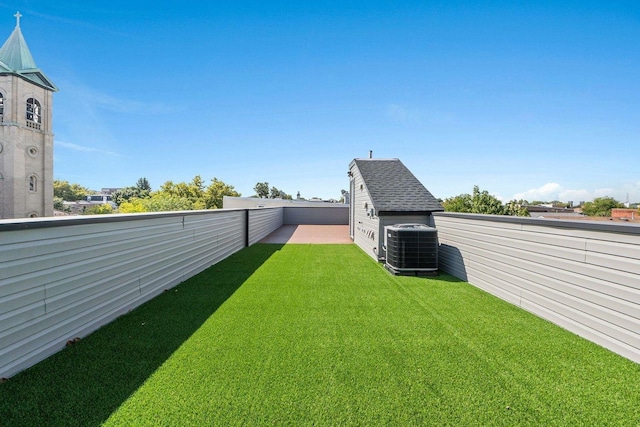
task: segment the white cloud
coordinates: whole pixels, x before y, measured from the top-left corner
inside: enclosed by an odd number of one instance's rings
[[[512,199],[524,199],[530,201],[538,200],[543,201],[550,201],[557,200],[565,202],[572,201],[577,204],[582,201],[589,201],[599,197],[612,197],[621,202],[626,202],[628,197],[629,201],[633,203],[640,201],[640,181],[638,182],[625,184],[618,188],[597,188],[592,190],[582,189],[571,189],[565,188],[557,183],[547,183],[538,188],[534,188],[514,195]]]
[[[151,103],[134,101],[115,97],[103,93],[92,91],[91,95],[96,104],[101,107],[109,109],[113,111],[124,113],[151,114],[170,112],[170,108],[164,105]]]
[[[72,143],[61,141],[55,141],[54,145],[76,151],[94,153],[107,155],[111,156],[120,157],[120,155],[116,153],[110,151],[102,150],[91,147],[84,146]]]
[[[559,183],[548,183],[538,188],[530,189],[524,192],[515,194],[512,198],[518,200],[523,199],[531,201],[534,200],[540,200],[544,201],[557,200],[557,199],[562,188]]]
[[[98,91],[89,87],[66,81],[61,83],[69,97],[73,98],[76,103],[83,106],[83,111],[97,107],[120,113],[133,114],[156,114],[169,112],[174,109],[166,104],[147,102],[142,102],[119,97],[113,95]]]
[[[558,197],[554,199],[549,199],[548,201],[554,200],[558,200],[566,202],[572,201],[576,204],[582,201],[589,201],[594,199],[594,195],[588,191],[584,189],[578,190],[566,189],[559,192]]]

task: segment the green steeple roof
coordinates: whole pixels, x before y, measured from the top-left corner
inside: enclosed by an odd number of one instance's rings
[[[36,65],[20,29],[20,18],[22,15],[18,12],[16,15],[16,26],[12,33],[0,49],[0,74],[10,74],[17,75],[40,86],[52,91],[58,91],[57,87],[52,83]]]

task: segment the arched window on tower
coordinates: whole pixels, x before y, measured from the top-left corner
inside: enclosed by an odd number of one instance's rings
[[[32,192],[37,192],[37,177],[34,175],[30,175],[29,178],[29,191]]]
[[[0,91],[0,120],[1,122],[4,114],[4,96]]]
[[[26,105],[26,118],[27,126],[37,129],[40,129],[42,120],[41,113],[41,106],[39,102],[34,98],[28,98]]]

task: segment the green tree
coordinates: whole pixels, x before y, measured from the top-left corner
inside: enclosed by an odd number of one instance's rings
[[[208,186],[205,186],[203,179],[197,174],[189,183],[182,182],[178,183],[171,181],[165,182],[158,191],[152,193],[152,200],[143,204],[148,211],[177,210],[193,210],[222,208],[224,196],[230,196],[239,197],[240,193],[237,192],[232,185],[227,184],[217,178],[213,178]],[[163,198],[167,200],[162,201]]]
[[[505,214],[505,211],[502,202],[495,197],[489,194],[487,190],[480,191],[479,186],[474,186],[473,190],[472,203],[472,213],[489,214],[501,215]]]
[[[501,201],[495,197],[491,195],[485,190],[481,190],[477,185],[473,187],[473,194],[463,194],[445,199],[442,204],[446,211],[451,212],[459,212],[500,215],[529,216],[528,211],[522,206],[528,203],[524,200],[517,201],[513,200],[504,206]]]
[[[135,186],[125,187],[115,192],[111,195],[113,202],[118,206],[135,198],[141,199],[150,197],[151,187],[147,179],[143,177],[143,178],[138,179]]]
[[[472,198],[470,194],[465,193],[454,197],[446,198],[442,203],[445,211],[452,212],[464,212],[468,213],[472,212],[473,205],[472,204]]]
[[[109,204],[101,204],[103,205],[98,205],[92,206],[84,210],[83,214],[86,215],[113,214],[113,209],[111,205]]]
[[[147,209],[143,201],[144,199],[133,198],[128,201],[121,203],[118,208],[118,213],[134,213],[147,212]]]
[[[259,182],[254,186],[254,190],[256,193],[257,197],[262,198],[268,198],[269,196],[269,183],[267,182]]]
[[[269,195],[269,198],[274,199],[278,198],[283,199],[291,200],[292,196],[279,189],[275,187],[271,187]]]
[[[611,209],[624,207],[624,205],[611,197],[599,197],[601,198],[596,198],[591,202],[587,202],[583,204],[582,209],[583,214],[590,216],[607,217],[611,216]]]
[[[123,197],[119,205],[119,212],[124,213],[172,211],[210,209],[222,208],[223,196],[230,196],[239,197],[240,195],[233,186],[225,183],[217,178],[213,178],[207,187],[200,175],[196,175],[190,182],[180,182],[166,181],[156,192],[150,192],[151,188],[143,177],[137,182],[136,187],[127,187],[127,192],[123,192]],[[135,196],[140,193],[143,197]]]
[[[62,211],[67,211],[71,210],[69,208],[65,208],[64,204],[64,200],[60,197],[58,197],[54,196],[53,201],[53,206],[55,210]]]
[[[149,182],[146,177],[142,177],[141,179],[140,177],[136,183],[136,188],[137,188],[142,191],[145,191],[149,193],[153,190],[152,189]]]
[[[135,198],[138,198],[139,194],[138,190],[134,187],[125,187],[118,190],[112,193],[111,196],[112,201],[118,206]]]
[[[205,209],[219,209],[223,207],[223,196],[241,197],[241,194],[234,190],[234,186],[225,183],[214,177],[209,185],[204,191]]]
[[[53,184],[54,196],[60,198],[65,201],[74,201],[81,200],[85,199],[87,195],[91,193],[89,189],[78,184],[71,184],[65,180],[54,180]]]
[[[164,193],[166,195],[188,200],[191,204],[191,209],[205,209],[206,205],[204,198],[205,194],[204,191],[205,187],[202,178],[197,174],[190,183],[186,183],[182,182],[178,183],[173,183],[172,181],[168,181],[163,184],[158,192],[153,194],[155,195]]]
[[[506,204],[504,208],[505,210],[505,215],[515,216],[530,217],[530,213],[525,206],[529,204],[526,200],[520,199],[522,200],[512,200]]]
[[[188,198],[175,195],[169,195],[161,192],[157,192],[147,199],[139,199],[147,212],[155,212],[178,211],[201,209],[198,207],[194,207],[194,203]]]

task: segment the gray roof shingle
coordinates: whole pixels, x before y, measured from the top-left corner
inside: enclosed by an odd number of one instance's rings
[[[445,210],[438,201],[406,167],[399,159],[354,159],[353,161],[361,174],[372,201],[373,206],[378,214],[385,213],[433,212]]]

